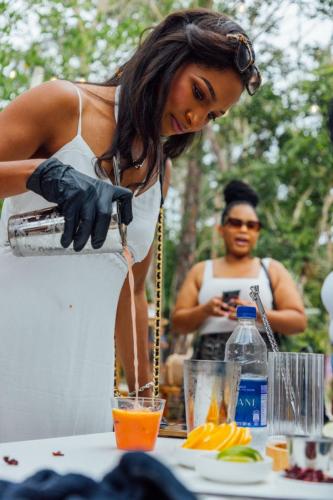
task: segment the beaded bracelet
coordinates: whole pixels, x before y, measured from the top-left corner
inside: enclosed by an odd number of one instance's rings
[[[140,393],[144,391],[149,388],[154,386],[154,382],[152,381],[151,381],[142,386],[138,389],[138,393]],[[131,397],[135,396],[136,394],[136,390],[129,392],[128,396]]]

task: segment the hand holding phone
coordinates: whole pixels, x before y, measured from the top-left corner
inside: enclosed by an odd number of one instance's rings
[[[233,301],[234,300],[239,298],[240,290],[233,290],[229,291],[224,291],[222,294],[222,301],[228,305],[231,305]]]

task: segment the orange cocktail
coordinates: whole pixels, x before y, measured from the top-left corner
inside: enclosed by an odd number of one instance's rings
[[[118,449],[129,450],[134,450],[149,451],[154,449],[164,408],[165,400],[154,398],[123,398],[120,397],[113,400],[113,412],[114,427],[117,445]]]

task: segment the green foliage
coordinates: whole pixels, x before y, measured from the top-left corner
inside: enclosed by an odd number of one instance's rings
[[[325,203],[330,197],[333,184],[333,165],[332,146],[329,141],[327,129],[327,114],[328,102],[332,98],[333,78],[332,64],[328,63],[326,51],[316,51],[316,69],[305,78],[289,87],[287,100],[275,92],[271,83],[265,84],[257,96],[240,107],[222,124],[222,146],[234,150],[237,143],[242,152],[234,160],[230,160],[228,172],[218,174],[217,179],[221,189],[232,178],[246,179],[259,193],[261,200],[260,215],[266,228],[262,233],[257,249],[258,256],[270,256],[284,263],[297,279],[303,281],[306,307],[319,308],[320,314],[310,324],[305,334],[288,339],[286,344],[289,349],[301,350],[307,348],[321,353],[328,349],[327,334],[327,321],[320,299],[320,290],[325,275],[332,269],[333,263],[329,240],[332,236],[333,213],[332,204]],[[207,240],[207,229],[199,235],[199,239]],[[197,259],[208,258],[204,251]],[[326,235],[326,240],[321,238]]]
[[[170,238],[170,230],[166,224],[164,232],[164,249],[163,253],[164,259],[163,263],[164,265],[164,281],[163,285],[164,299],[163,304],[164,314],[167,318],[169,316],[172,305],[170,302],[172,294],[171,292],[174,270],[176,256],[177,246],[177,242],[174,241],[174,239]]]
[[[289,352],[309,352],[326,354],[330,352],[329,340],[328,338],[326,324],[318,328],[318,324],[322,323],[317,317],[310,320],[310,325],[304,333],[293,336],[284,336],[281,345],[281,350]]]
[[[333,266],[333,206],[330,200],[333,183],[333,163],[332,146],[329,141],[327,127],[327,115],[328,101],[332,99],[333,77],[332,57],[329,50],[307,47],[309,66],[306,72],[299,72],[296,61],[289,60],[288,55],[275,48],[266,46],[269,53],[268,63],[262,66],[265,83],[254,98],[245,97],[229,115],[221,120],[215,138],[224,154],[224,165],[222,170],[217,158],[209,166],[210,172],[202,189],[202,217],[198,225],[197,260],[210,258],[213,227],[204,224],[211,219],[213,194],[216,184],[220,194],[220,202],[214,206],[218,211],[215,221],[219,219],[223,187],[230,179],[239,178],[248,181],[258,192],[261,198],[260,215],[265,227],[256,250],[258,256],[270,256],[284,263],[302,288],[306,307],[312,309],[318,309],[318,314],[310,318],[305,334],[287,338],[284,346],[289,350],[306,350],[326,353],[329,347],[327,332],[327,315],[321,303],[320,292],[323,280]],[[288,78],[293,72],[297,72],[298,78]],[[285,87],[281,92],[281,81]],[[223,253],[220,247],[217,254]]]
[[[325,50],[314,45],[303,49],[303,65],[271,42],[271,35],[279,32],[279,0],[245,2],[248,6],[246,13],[239,14],[239,2],[178,0],[150,1],[129,0],[125,3],[114,0],[28,0],[17,3],[8,0],[1,0],[0,5],[1,28],[0,41],[0,110],[17,95],[29,87],[37,66],[43,68],[45,80],[55,77],[76,80],[102,81],[112,74],[118,65],[127,59],[137,44],[143,29],[156,23],[172,10],[196,6],[211,7],[236,17],[249,32],[257,35],[256,45],[264,81],[262,88],[254,98],[245,95],[231,113],[214,126],[213,138],[223,158],[223,169],[210,140],[205,137],[201,147],[195,146],[195,152],[204,174],[201,189],[200,215],[197,226],[196,259],[200,260],[209,258],[213,250],[222,253],[222,248],[213,248],[213,215],[219,221],[223,186],[232,178],[243,178],[256,188],[261,197],[260,214],[265,226],[256,251],[259,256],[270,256],[284,263],[304,289],[306,307],[319,308],[319,314],[310,319],[308,331],[303,335],[288,339],[289,345],[298,350],[309,346],[316,351],[324,351],[327,346],[327,320],[320,301],[320,290],[323,279],[333,266],[332,233],[333,219],[332,206],[329,202],[330,190],[333,185],[333,150],[327,134],[327,104],[332,97],[333,81],[332,56],[329,49]],[[172,307],[172,279],[175,269],[178,240],[167,225],[166,230],[164,259],[165,263],[164,306],[167,315]],[[299,6],[308,17],[320,16],[323,20],[332,18],[332,0],[318,0],[310,2],[299,0],[291,3]],[[185,169],[187,157],[173,163],[175,171]]]

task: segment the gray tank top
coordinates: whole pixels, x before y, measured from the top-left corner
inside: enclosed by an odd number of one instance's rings
[[[273,306],[273,298],[269,281],[262,265],[258,277],[231,278],[215,277],[213,273],[213,264],[212,260],[207,260],[205,266],[203,280],[199,294],[198,300],[199,304],[203,304],[207,302],[214,296],[222,297],[223,292],[239,290],[239,298],[243,300],[251,301],[249,294],[250,286],[259,285],[261,299],[266,310],[271,310]],[[199,329],[199,334],[218,333],[225,333],[232,332],[236,325],[236,321],[228,319],[227,317],[221,317],[209,316],[203,323]],[[262,261],[266,268],[269,269],[270,258],[264,258]],[[264,331],[263,325],[257,325],[260,331]]]

